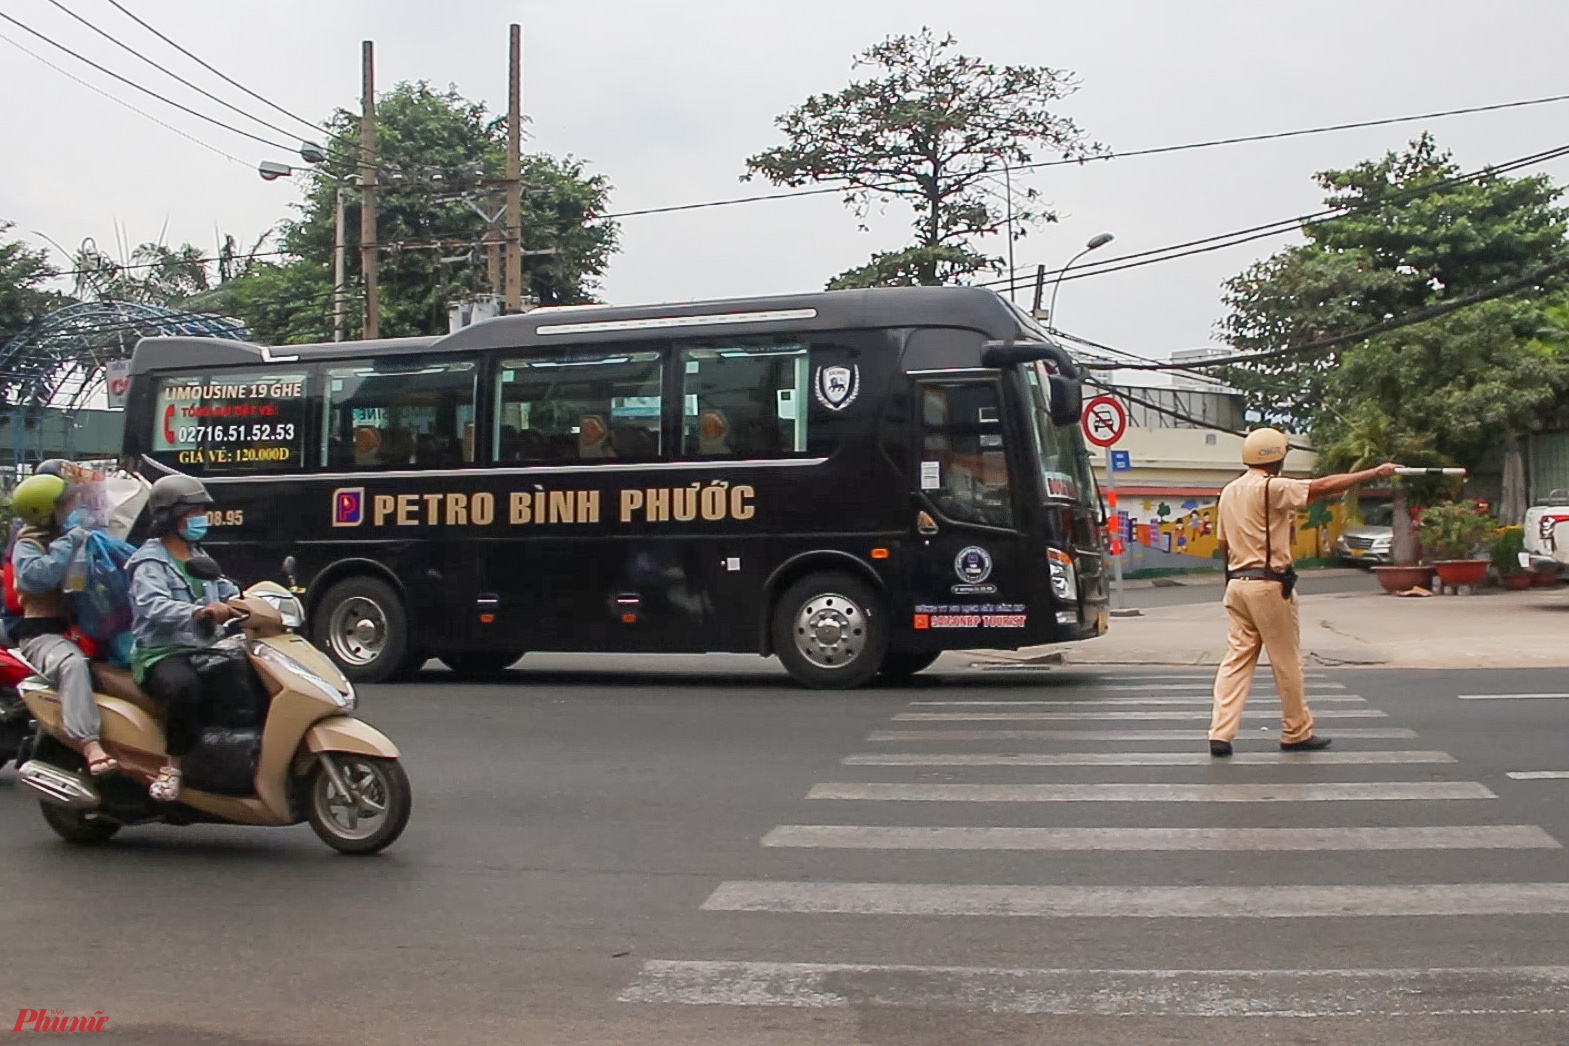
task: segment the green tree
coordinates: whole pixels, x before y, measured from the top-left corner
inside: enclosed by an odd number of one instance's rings
[[[463,99],[454,88],[438,92],[424,82],[402,83],[378,97],[378,240],[391,246],[380,252],[381,335],[402,336],[446,332],[449,300],[486,289],[486,253],[479,241],[492,228],[478,211],[500,211],[503,188],[493,183],[505,174],[505,119],[490,117],[483,105]],[[228,285],[233,313],[267,341],[322,340],[331,337],[335,197],[339,183],[357,178],[360,114],[339,109],[327,123],[334,131],[323,167],[306,175],[309,191],[299,218],[281,225],[279,243],[293,257],[278,263],[255,263]],[[587,174],[582,161],[533,153],[522,158],[524,271],[525,287],[541,305],[588,302],[616,246],[617,226],[603,216],[611,186],[603,176]],[[347,326],[351,338],[362,328],[363,300],[358,244],[359,204],[357,191],[350,193],[346,220],[349,244]]]
[[[174,307],[185,299],[210,289],[208,261],[201,249],[187,243],[174,248],[157,241],[144,243],[131,250],[127,263],[121,264],[104,252],[90,239],[83,242],[73,257],[73,268],[77,271],[75,293],[82,300],[115,300]]]
[[[1220,328],[1224,337],[1239,350],[1269,350],[1350,331],[1520,275],[1561,255],[1569,216],[1556,202],[1561,191],[1544,176],[1513,178],[1496,174],[1457,182],[1459,167],[1424,134],[1408,150],[1315,177],[1340,215],[1303,227],[1309,241],[1256,264],[1226,283],[1224,299],[1230,311]],[[1567,378],[1554,309],[1563,292],[1551,286],[1546,294],[1524,295],[1466,309],[1332,352],[1285,356],[1228,370],[1227,379],[1249,394],[1250,406],[1273,420],[1310,433],[1320,447],[1343,442],[1347,421],[1362,404],[1374,404],[1393,431],[1466,463],[1552,402]]]
[[[29,248],[24,242],[5,238],[15,224],[0,219],[0,345],[22,331],[49,312],[70,303],[71,298],[44,285],[59,273],[49,264],[46,250]]]
[[[1046,67],[996,66],[958,52],[954,36],[938,38],[925,28],[916,35],[894,35],[862,52],[852,67],[872,69],[872,76],[835,93],[815,95],[774,121],[789,142],[748,158],[746,179],[760,176],[777,185],[797,187],[819,182],[844,187],[846,203],[863,219],[874,201],[902,200],[914,208],[913,243],[899,250],[875,254],[868,263],[836,276],[829,287],[940,284],[980,272],[1001,270],[1002,260],[979,249],[976,241],[1006,231],[1006,203],[1000,191],[1006,168],[1031,162],[1034,148],[1044,146],[1066,157],[1090,156],[1097,150],[1071,120],[1053,114],[1049,107],[1078,88],[1071,73]],[[1013,235],[1022,237],[1029,226],[1056,219],[1027,188],[1013,214]]]

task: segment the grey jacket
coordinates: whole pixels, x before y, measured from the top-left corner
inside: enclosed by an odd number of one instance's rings
[[[192,615],[197,607],[226,600],[239,594],[238,588],[228,580],[196,582],[202,591],[193,592],[184,572],[158,538],[149,538],[131,557],[125,566],[131,577],[130,592],[133,615],[132,632],[137,645],[144,648],[167,646],[206,647],[213,642],[214,636],[195,621]]]

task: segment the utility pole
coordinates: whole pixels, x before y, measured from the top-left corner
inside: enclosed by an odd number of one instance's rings
[[[521,186],[521,75],[522,53],[521,26],[513,23],[510,27],[510,66],[507,129],[505,245],[505,306],[508,311],[519,311],[522,301]]]
[[[360,241],[362,270],[365,290],[365,313],[363,339],[379,338],[378,243],[376,204],[377,179],[376,164],[376,136],[373,41],[362,41],[362,67],[363,89],[362,112],[361,173],[362,204]]]
[[[500,234],[492,227],[481,237],[486,246],[487,268],[487,279],[490,290],[499,299],[503,292],[502,274],[503,270],[502,255],[503,240]]]
[[[341,342],[344,336],[345,316],[346,242],[345,215],[345,186],[341,182],[335,188],[335,236],[333,302],[333,342]]]

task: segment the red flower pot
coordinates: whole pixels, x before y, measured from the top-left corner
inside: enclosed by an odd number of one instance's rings
[[[1393,566],[1374,566],[1372,570],[1386,593],[1393,594],[1416,587],[1431,588],[1434,568],[1427,565],[1395,565]]]
[[[1557,570],[1537,572],[1531,575],[1534,585],[1538,587],[1550,587],[1556,585],[1559,579]]]
[[[1534,573],[1520,572],[1501,576],[1501,581],[1504,588],[1508,590],[1517,591],[1532,587],[1535,579]]]
[[[1489,560],[1485,559],[1463,559],[1459,560],[1439,560],[1433,564],[1441,583],[1448,588],[1462,585],[1473,586],[1478,585],[1486,578]]]

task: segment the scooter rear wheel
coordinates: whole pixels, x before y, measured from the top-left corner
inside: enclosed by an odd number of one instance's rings
[[[344,796],[318,759],[309,784],[308,820],[319,838],[330,847],[347,854],[369,854],[379,852],[397,839],[404,829],[410,816],[412,802],[409,781],[398,760],[367,756],[353,753],[334,752],[327,755],[352,794]]]
[[[121,825],[94,815],[90,812],[40,800],[40,807],[44,820],[66,842],[77,845],[98,845],[107,841],[117,833]]]

